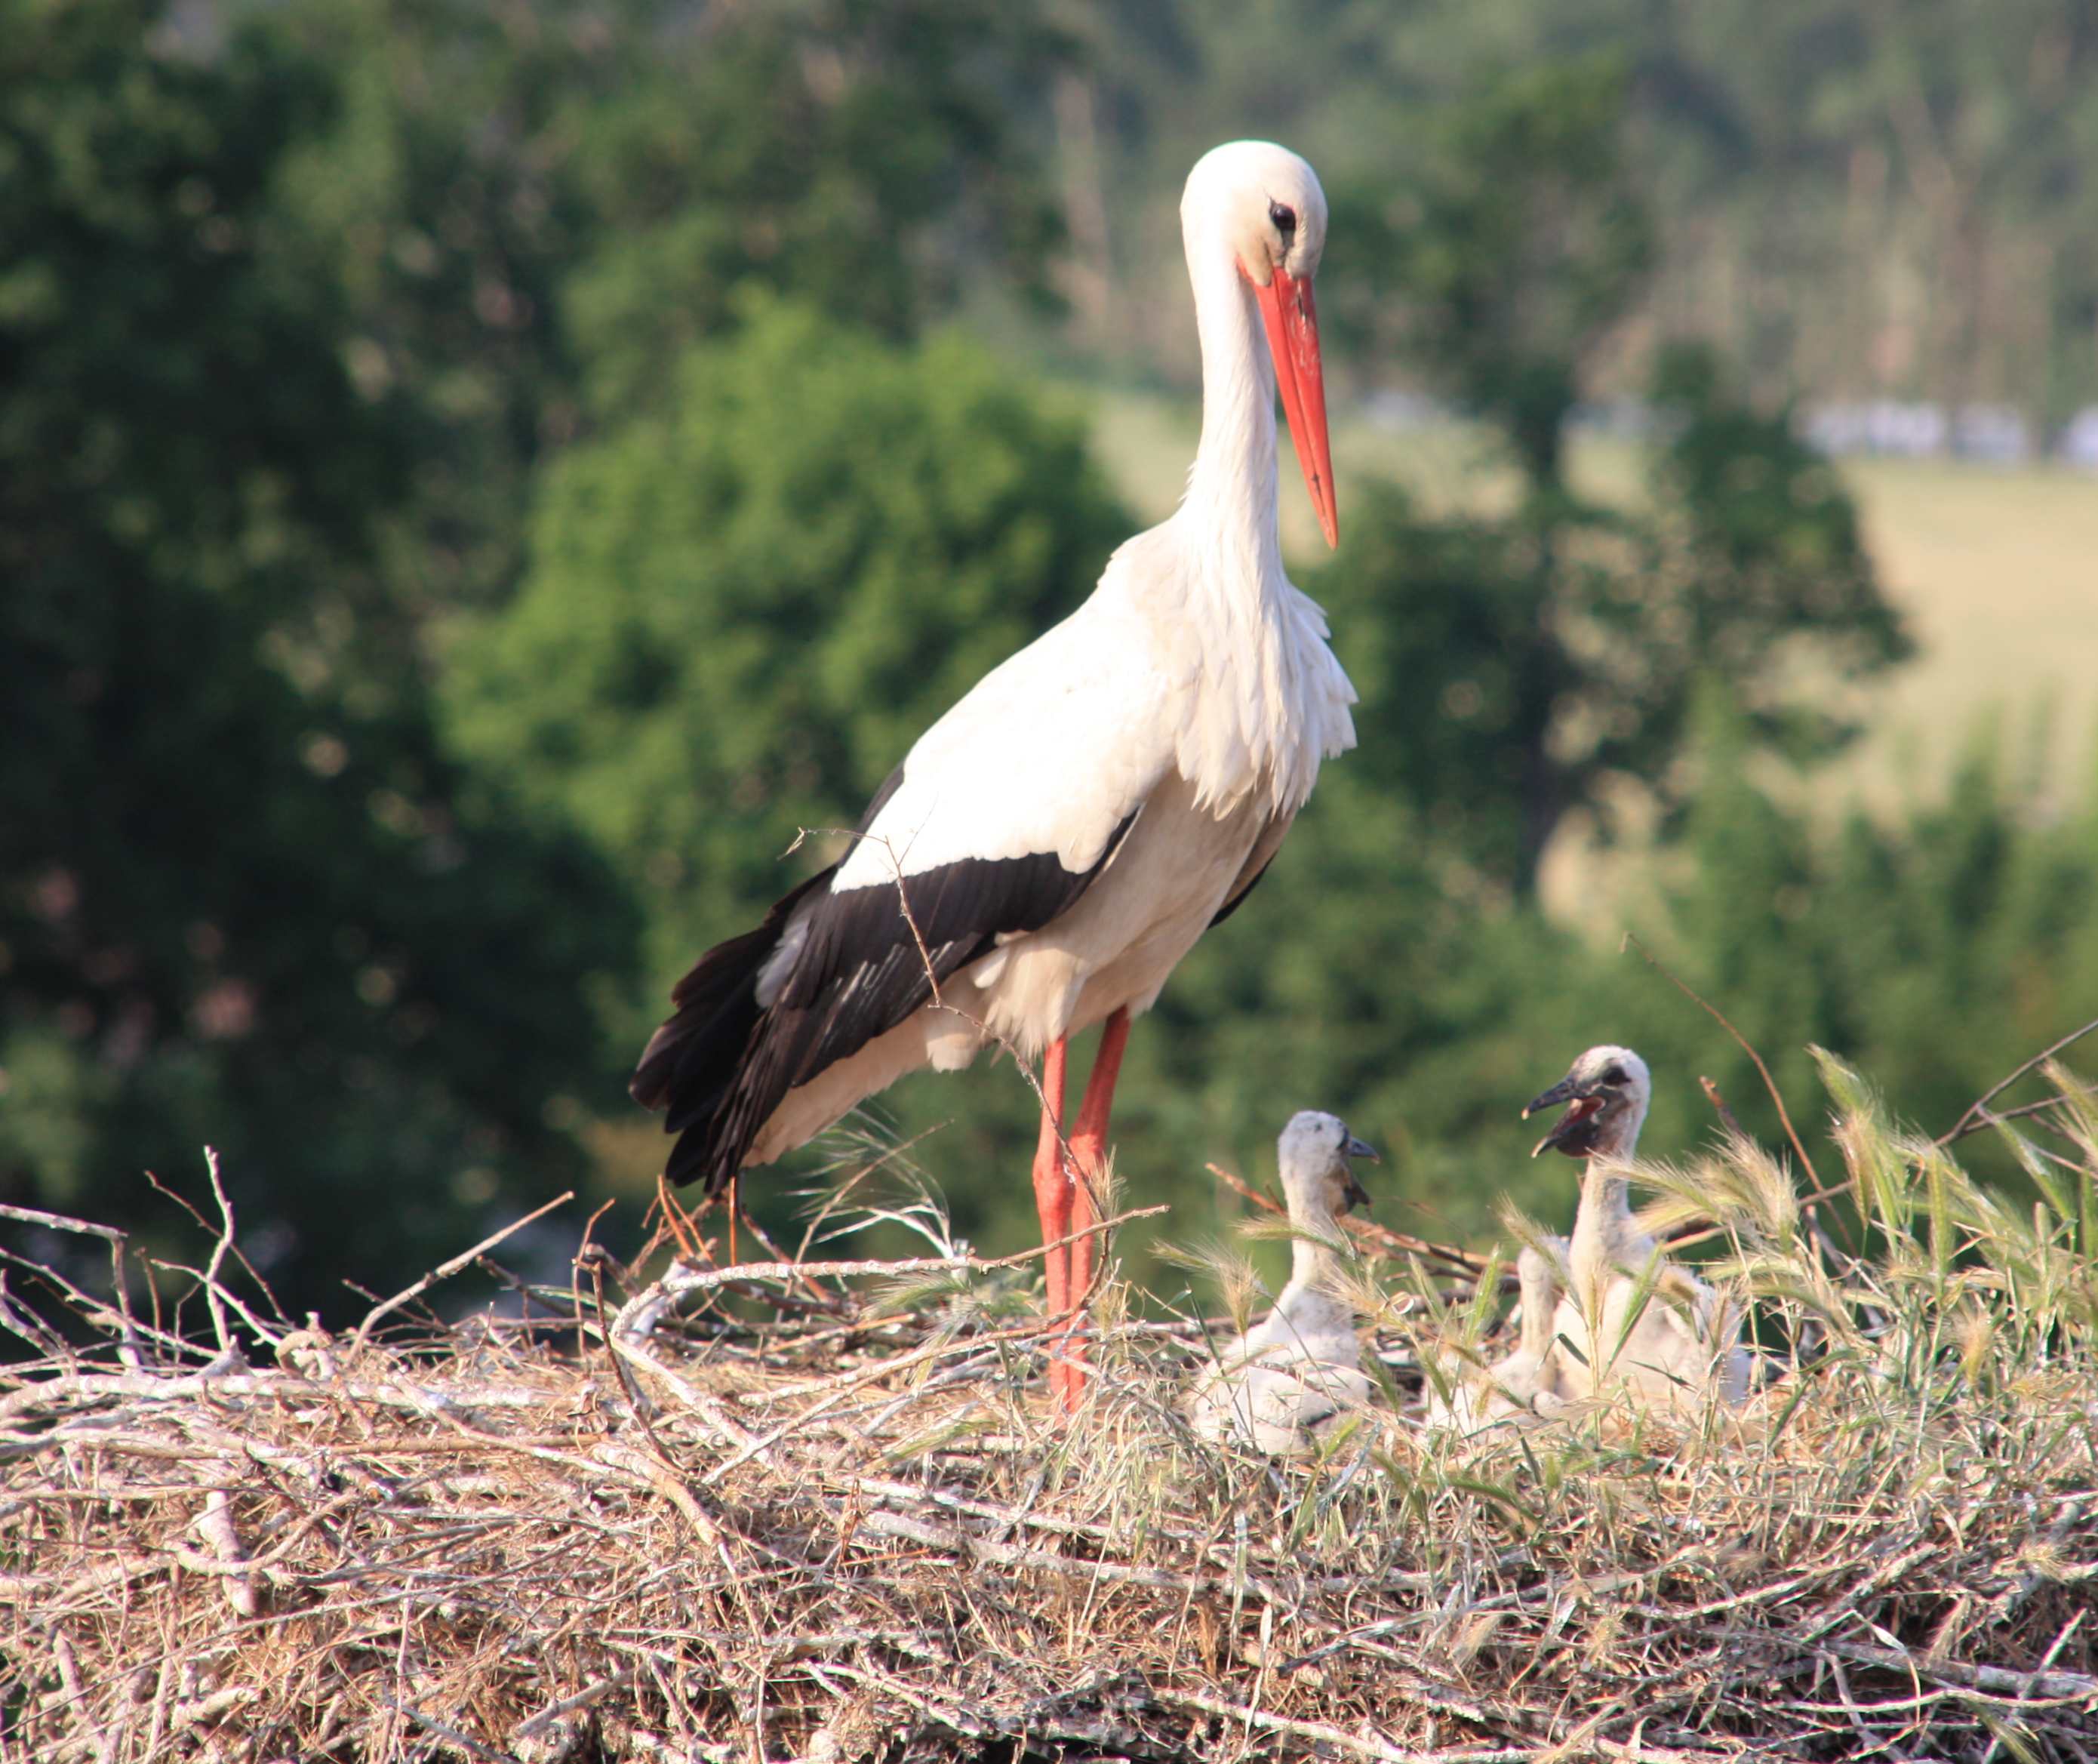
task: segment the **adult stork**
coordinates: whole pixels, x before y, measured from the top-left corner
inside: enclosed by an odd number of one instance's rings
[[[646,1048],[630,1090],[678,1138],[665,1176],[718,1191],[743,1168],[774,1161],[906,1072],[963,1067],[989,1039],[1041,1064],[1042,1112],[1033,1179],[1047,1256],[1052,1390],[1070,1408],[1085,1381],[1073,1329],[1093,1283],[1095,1198],[1126,1033],[1202,932],[1233,911],[1258,880],[1313,787],[1321,760],[1353,746],[1352,688],[1328,646],[1324,616],[1284,575],[1277,533],[1275,397],[1279,388],[1317,516],[1329,545],[1338,532],[1312,282],[1325,244],[1328,206],[1310,165],[1274,144],[1243,141],[1211,150],[1190,173],[1180,209],[1202,354],[1204,427],[1183,501],[1171,518],[1123,544],[1078,611],[992,671],[924,735],[876,793],[843,859],[785,895],[757,928],[709,951],[674,991],[674,1011]],[[1076,1121],[1064,1130],[1067,1041],[1097,1023],[1104,1029]]]

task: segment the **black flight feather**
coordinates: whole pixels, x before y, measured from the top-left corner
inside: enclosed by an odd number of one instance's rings
[[[1265,875],[1273,860],[1271,855],[1242,887],[1229,897],[1211,919],[1207,928],[1213,929],[1222,924],[1234,914]]]
[[[1037,930],[1069,909],[1113,858],[1136,817],[1134,812],[1117,827],[1097,862],[1082,873],[1068,871],[1053,852],[999,859],[963,859],[879,884],[832,892],[836,866],[810,879],[775,904],[758,928],[710,950],[673,993],[677,1012],[652,1037],[630,1088],[637,1102],[669,1111],[665,1130],[679,1135],[665,1172],[674,1184],[704,1181],[711,1194],[725,1187],[786,1095],[902,1023],[932,997],[934,986],[994,948],[1000,935]],[[798,929],[801,944],[768,1007],[757,1001],[757,976],[790,929]],[[901,767],[884,783],[861,821],[862,832],[902,782]]]

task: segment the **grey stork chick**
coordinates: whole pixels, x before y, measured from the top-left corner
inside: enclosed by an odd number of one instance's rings
[[[1430,1428],[1470,1433],[1498,1422],[1554,1415],[1574,1393],[1564,1371],[1566,1357],[1558,1350],[1554,1326],[1561,1291],[1554,1262],[1536,1247],[1525,1247],[1516,1260],[1520,1289],[1517,1347],[1481,1371],[1459,1378],[1446,1402],[1431,1383],[1424,1421]],[[1552,1240],[1562,1261],[1569,1252],[1565,1240]]]
[[[1196,1388],[1188,1406],[1191,1423],[1207,1439],[1234,1441],[1275,1455],[1297,1455],[1311,1450],[1323,1427],[1369,1398],[1372,1382],[1361,1372],[1354,1308],[1340,1291],[1341,1233],[1337,1219],[1367,1199],[1350,1161],[1376,1156],[1332,1114],[1306,1110],[1293,1117],[1279,1139],[1279,1167],[1293,1236],[1293,1275],[1270,1314],[1227,1348]]]
[[[1638,1055],[1621,1047],[1602,1044],[1582,1052],[1565,1078],[1530,1103],[1523,1116],[1564,1104],[1565,1112],[1533,1150],[1534,1156],[1549,1148],[1586,1161],[1579,1205],[1567,1251],[1569,1288],[1558,1297],[1552,1322],[1550,1345],[1559,1393],[1566,1398],[1597,1397],[1684,1418],[1713,1398],[1735,1406],[1745,1398],[1750,1363],[1740,1342],[1740,1311],[1682,1265],[1667,1261],[1653,1238],[1639,1227],[1628,1204],[1631,1164],[1653,1095],[1650,1071]]]

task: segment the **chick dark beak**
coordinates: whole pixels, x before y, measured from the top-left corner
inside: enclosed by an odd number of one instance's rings
[[[1525,1120],[1544,1109],[1557,1106],[1573,1099],[1578,1093],[1577,1081],[1570,1074],[1531,1100],[1522,1110],[1522,1118]]]
[[[1534,1099],[1522,1111],[1523,1118],[1562,1104],[1568,1105],[1566,1112],[1532,1150],[1533,1158],[1548,1148],[1557,1148],[1569,1156],[1586,1156],[1594,1149],[1594,1120],[1603,1107],[1604,1099],[1598,1087],[1583,1088],[1571,1074]]]
[[[1371,1196],[1357,1178],[1353,1169],[1343,1165],[1343,1196],[1349,1206],[1368,1206],[1371,1203]],[[1372,1162],[1380,1161],[1376,1152],[1363,1140],[1350,1136],[1343,1147],[1344,1157],[1349,1159],[1365,1159]]]

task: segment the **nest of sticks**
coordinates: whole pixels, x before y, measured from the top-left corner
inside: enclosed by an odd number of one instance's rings
[[[2098,1573],[2098,1293],[2083,1197],[2017,1218],[1866,1111],[1837,1136],[1876,1196],[1860,1209],[1881,1251],[1846,1259],[1766,1185],[1791,1178],[1739,1139],[1696,1171],[1648,1173],[1667,1200],[1721,1221],[1767,1347],[1764,1386],[1748,1406],[1677,1428],[1622,1415],[1457,1440],[1418,1424],[1421,1352],[1486,1351],[1499,1266],[1370,1235],[1361,1267],[1387,1399],[1306,1463],[1277,1463],[1196,1437],[1179,1406],[1208,1349],[1200,1320],[1142,1315],[1112,1279],[1097,1296],[1088,1406],[1068,1424],[1051,1417],[1031,1267],[949,1253],[906,1262],[707,1266],[696,1245],[652,1281],[586,1253],[568,1290],[532,1289],[460,1322],[417,1309],[442,1269],[340,1335],[276,1316],[241,1275],[230,1218],[179,1312],[146,1313],[121,1234],[54,1218],[47,1228],[107,1238],[116,1273],[103,1285],[13,1255],[3,1320],[37,1351],[0,1380],[0,1755],[7,1760],[507,1761],[1315,1757],[1336,1759],[2091,1758],[2098,1750],[2092,1584]],[[2092,1182],[2098,1145],[2060,1160]]]

